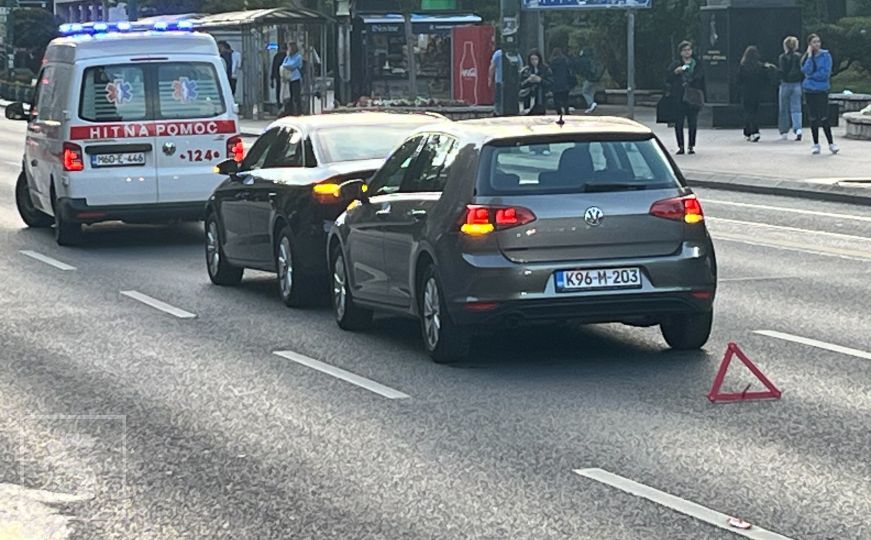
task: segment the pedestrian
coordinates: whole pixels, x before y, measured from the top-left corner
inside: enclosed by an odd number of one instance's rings
[[[759,127],[759,107],[765,91],[769,84],[769,78],[774,66],[761,61],[759,50],[756,46],[752,45],[747,47],[741,60],[738,75],[738,82],[743,108],[745,124],[744,129],[745,140],[758,143],[761,138]]]
[[[550,66],[553,80],[552,87],[553,97],[556,109],[556,114],[561,115],[569,115],[569,93],[571,89],[575,87],[578,81],[568,58],[559,47],[555,47],[552,54]]]
[[[605,71],[605,67],[592,48],[587,47],[582,49],[577,60],[577,66],[576,70],[584,79],[581,90],[581,92],[587,106],[585,113],[590,114],[594,112],[598,107],[595,97],[596,92],[599,90],[601,81],[604,76]]]
[[[275,97],[278,111],[280,112],[283,104],[282,95],[282,91],[283,81],[281,75],[281,67],[287,55],[286,48],[279,47],[274,56],[272,61],[271,74],[270,76],[271,86],[275,91]]]
[[[232,46],[226,41],[222,41],[219,48],[220,50],[220,54],[226,67],[232,93],[235,97],[236,93],[238,78],[241,73],[241,53],[232,49]]]
[[[678,145],[677,155],[682,155],[686,153],[684,130],[685,123],[688,129],[689,141],[689,154],[695,154],[695,148],[697,139],[698,117],[701,109],[704,105],[705,78],[702,66],[693,56],[693,44],[688,41],[683,41],[678,46],[679,59],[671,63],[666,74],[667,91],[674,111],[676,140]]]
[[[501,48],[497,48],[492,55],[489,68],[489,81],[490,87],[494,89],[494,116],[503,116],[503,77],[502,66],[503,52]]]
[[[302,99],[301,95],[302,83],[302,73],[303,59],[298,46],[294,41],[287,44],[287,55],[282,64],[282,68],[288,71],[289,89],[289,95],[286,104],[285,114],[299,117],[302,113]]]
[[[528,116],[545,115],[547,111],[546,102],[548,93],[552,84],[552,73],[549,67],[544,62],[540,52],[533,50],[527,55],[527,65],[523,69],[520,76],[521,84],[520,97],[523,101]]]
[[[779,130],[782,140],[787,140],[790,127],[790,123],[797,142],[802,140],[802,82],[803,78],[801,56],[798,52],[799,40],[796,36],[788,36],[783,43],[784,53],[780,55],[778,63],[781,82],[779,90]]]
[[[812,154],[820,154],[819,129],[822,127],[829,145],[829,149],[832,154],[838,154],[839,148],[834,142],[829,117],[829,111],[828,94],[831,87],[831,76],[833,64],[832,57],[828,50],[822,49],[821,37],[812,33],[808,38],[808,48],[802,59],[802,71],[805,76],[802,86],[806,96],[813,140]]]

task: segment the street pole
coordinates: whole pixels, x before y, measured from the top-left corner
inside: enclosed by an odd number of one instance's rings
[[[520,87],[519,72],[522,62],[518,52],[518,47],[520,11],[520,0],[500,0],[501,42],[501,48],[503,52],[502,71],[503,88],[502,93],[502,115],[507,116],[515,116],[519,114],[519,91]]]
[[[627,56],[628,60],[627,73],[627,96],[628,114],[630,119],[634,119],[635,115],[635,88],[636,84],[635,79],[636,70],[635,65],[636,58],[635,45],[635,10],[631,9],[627,13]]]
[[[138,0],[128,0],[127,4],[128,20],[132,22],[138,20]]]

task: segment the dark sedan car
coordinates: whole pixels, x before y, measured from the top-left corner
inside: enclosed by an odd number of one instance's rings
[[[289,306],[303,305],[324,288],[317,285],[326,283],[325,238],[330,225],[349,203],[339,196],[339,184],[350,179],[368,178],[399,143],[420,126],[446,120],[439,115],[356,112],[282,119],[271,125],[254,143],[240,164],[228,159],[217,168],[229,176],[214,192],[206,206],[205,237],[207,271],[212,282],[219,285],[232,285],[240,283],[245,268],[278,273],[280,298]]]
[[[337,219],[329,237],[335,316],[341,328],[354,329],[366,325],[375,310],[419,318],[425,346],[436,361],[452,361],[466,356],[475,327],[485,325],[516,325],[540,321],[618,322],[641,326],[660,325],[666,343],[677,349],[701,348],[710,335],[717,278],[715,255],[700,204],[651,130],[625,119],[567,119],[518,117],[458,122],[423,129],[405,141],[362,190],[362,182],[348,181],[341,190],[359,200]]]

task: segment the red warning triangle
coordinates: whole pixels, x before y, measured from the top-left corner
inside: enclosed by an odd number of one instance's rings
[[[729,343],[725,355],[715,379],[711,390],[708,395],[708,399],[712,402],[729,402],[766,399],[779,399],[782,394],[774,385],[744,353],[735,343]],[[722,393],[720,389],[732,360],[733,356],[737,356],[742,362],[768,390],[764,392],[748,392],[749,386],[741,393]]]

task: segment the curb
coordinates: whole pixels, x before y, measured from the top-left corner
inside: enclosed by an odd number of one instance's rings
[[[860,185],[845,185],[841,183],[818,183],[806,181],[799,181],[767,177],[737,176],[726,174],[708,173],[685,171],[684,175],[688,184],[692,187],[710,188],[749,193],[785,196],[814,200],[833,202],[848,203],[871,206],[871,179],[867,180],[867,187]]]

